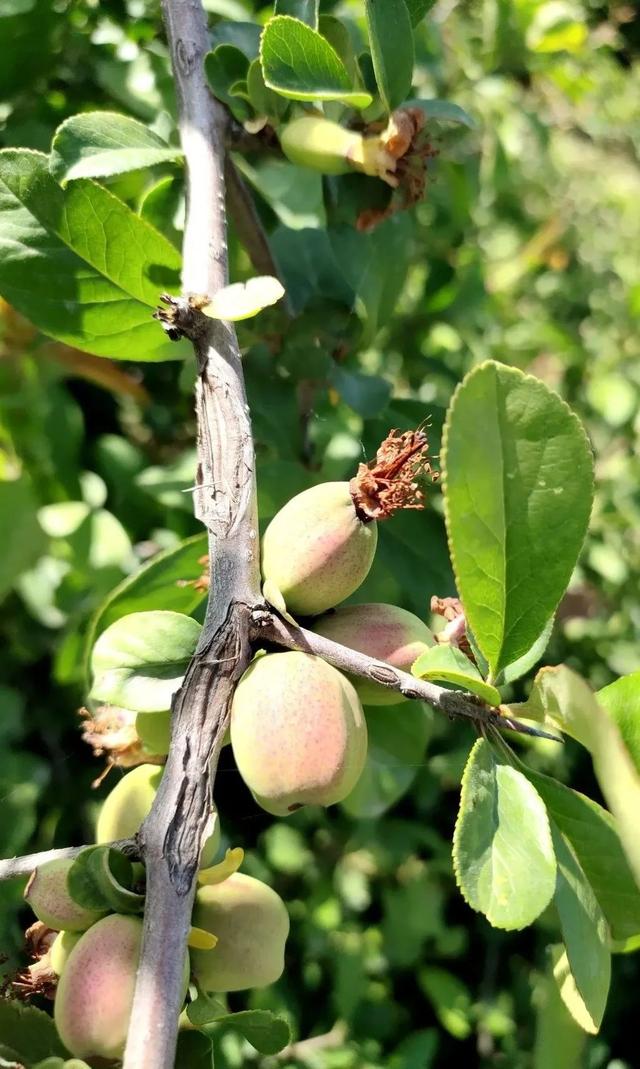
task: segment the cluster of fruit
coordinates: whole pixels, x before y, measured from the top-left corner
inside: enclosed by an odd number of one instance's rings
[[[55,1026],[65,1047],[77,1058],[119,1059],[123,1055],[133,999],[136,973],[142,942],[142,920],[136,914],[106,913],[83,908],[72,896],[69,887],[70,859],[51,860],[33,872],[24,895],[39,922],[33,934],[40,957],[22,978],[22,984],[42,994],[53,994]],[[207,882],[197,890],[193,915],[194,935],[184,963],[184,998],[191,978],[204,993],[228,992],[265,986],[277,980],[284,969],[284,950],[289,928],[289,917],[283,900],[264,883],[223,864],[200,874],[217,880],[219,868],[220,882]],[[125,775],[104,802],[98,821],[97,836],[99,843],[133,835],[150,810],[163,770],[151,765],[142,765]],[[203,848],[203,863],[208,865],[217,852],[220,838],[216,819],[214,831]]]
[[[270,813],[283,816],[306,804],[329,805],[344,799],[357,782],[366,761],[367,731],[363,704],[397,703],[398,693],[368,679],[349,678],[317,656],[300,652],[259,652],[238,684],[231,707],[230,739],[239,771],[259,804]],[[360,477],[350,483],[325,483],[297,495],[272,519],[263,538],[262,561],[265,597],[286,616],[308,617],[317,634],[404,670],[435,640],[426,625],[411,613],[391,605],[367,604],[336,607],[356,590],[371,568],[377,541],[376,521],[398,508],[398,487],[363,464]],[[87,909],[72,896],[69,875],[73,861],[55,860],[34,871],[25,895],[37,918],[38,961],[30,969],[33,988],[55,996],[54,1016],[62,1043],[77,1057],[119,1059],[124,1050],[142,938],[142,921],[135,913]],[[217,811],[212,807],[192,921],[194,926],[184,966],[184,998],[191,980],[205,993],[234,991],[268,985],[282,975],[289,920],[285,904],[268,885],[236,871],[243,851],[231,851],[225,860],[209,870],[221,843]],[[145,762],[126,774],[105,799],[97,821],[96,843],[107,844],[133,838],[150,812],[164,769]],[[392,440],[391,454],[414,455],[415,447],[403,437]],[[401,496],[415,503],[419,492],[412,479],[413,465]],[[137,865],[141,888],[145,873]]]

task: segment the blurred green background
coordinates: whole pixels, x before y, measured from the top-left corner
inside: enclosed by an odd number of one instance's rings
[[[433,129],[438,150],[423,204],[365,236],[344,224],[360,178],[326,184],[275,159],[253,158],[244,164],[288,287],[294,318],[267,312],[240,333],[256,433],[261,520],[267,520],[290,495],[320,479],[348,477],[391,427],[410,427],[429,416],[435,454],[444,412],[456,384],[473,364],[490,356],[541,377],[569,401],[584,421],[596,452],[597,498],[588,541],[556,622],[546,661],[569,663],[596,687],[638,667],[640,512],[637,404],[640,386],[640,16],[631,4],[596,0],[438,0],[417,32],[416,94],[454,100],[475,117],[476,131]],[[348,802],[327,812],[303,811],[279,823],[257,809],[224,750],[216,793],[227,843],[247,849],[246,870],[274,885],[290,905],[292,928],[285,978],[267,991],[230,997],[232,1009],[254,1004],[284,1011],[298,1040],[322,1034],[283,1060],[261,1058],[230,1034],[221,1043],[216,1066],[309,1066],[313,1069],[429,1069],[459,1058],[466,1064],[514,1069],[631,1069],[638,1064],[636,1026],[640,972],[635,954],[616,956],[608,1011],[600,1036],[587,1039],[571,1022],[547,978],[547,950],[559,933],[550,912],[522,934],[496,931],[469,910],[455,888],[449,855],[461,773],[473,736],[469,727],[436,719],[427,709],[407,705],[368,711],[372,746],[366,778]],[[156,553],[198,532],[188,492],[194,473],[193,370],[179,362],[139,366],[96,359],[45,339],[3,304],[0,314],[0,856],[91,840],[96,809],[119,771],[95,792],[90,786],[102,767],[80,740],[78,710],[85,698],[84,655],[88,623],[110,589]],[[58,123],[78,110],[120,109],[172,136],[173,98],[157,5],[141,0],[0,0],[0,144],[47,150]],[[395,518],[382,532],[375,569],[354,600],[392,600],[428,619],[431,594],[454,594],[437,489],[424,513]],[[157,182],[169,234],[179,241],[179,171],[164,167],[110,181],[113,191],[137,207]],[[528,745],[529,761],[598,798],[589,763],[577,746]],[[17,884],[0,886],[0,949],[15,967],[27,918]],[[206,0],[211,19],[259,20],[271,10],[249,0]],[[321,10],[346,16],[356,37],[362,30],[362,3],[321,3]],[[232,276],[245,277],[251,266],[231,232]],[[515,701],[527,693],[526,679],[512,691]]]

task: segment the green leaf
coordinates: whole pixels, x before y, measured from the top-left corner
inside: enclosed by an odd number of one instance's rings
[[[456,1039],[463,1040],[470,1036],[473,1026],[473,1004],[469,990],[466,985],[453,974],[443,969],[430,967],[419,972],[419,985],[433,1005],[437,1018],[445,1030]]]
[[[180,255],[167,240],[103,187],[83,178],[62,190],[49,173],[47,156],[29,151],[3,150],[0,154],[0,294],[47,335],[97,355],[121,359],[153,360],[176,359],[190,347],[170,342],[150,315],[162,291],[179,292]]]
[[[180,147],[170,145],[145,125],[130,117],[106,111],[84,113],[70,117],[58,127],[52,143],[49,167],[51,173],[58,182],[63,183],[75,179],[107,176],[148,167],[162,162],[173,161],[183,156]]]
[[[246,281],[229,285],[219,290],[210,302],[201,309],[208,318],[233,322],[253,317],[265,308],[278,302],[284,295],[285,291],[279,280],[272,276],[255,276]]]
[[[587,1038],[584,1032],[576,1023],[568,1011],[561,997],[557,982],[553,975],[553,960],[549,961],[550,968],[545,976],[537,975],[532,976],[534,989],[533,993],[536,1010],[536,1033],[532,1069],[548,1069],[552,1066],[556,1069],[584,1069],[584,1049]]]
[[[551,948],[551,957],[553,965],[553,974],[559,990],[560,996],[566,1008],[573,1019],[585,1032],[593,1034],[597,1032],[590,1014],[578,989],[572,972],[567,953],[563,946]]]
[[[229,107],[235,117],[241,122],[249,118],[250,111],[245,101],[234,92],[234,86],[246,80],[249,68],[249,60],[241,49],[232,44],[223,43],[219,45],[205,57],[205,70],[209,84],[215,96]]]
[[[137,712],[163,711],[170,708],[173,694],[179,687],[191,657],[195,650],[202,626],[191,618],[179,613],[167,611],[151,611],[130,614],[116,621],[102,633],[95,644],[91,657],[91,667],[94,677],[91,699],[112,703]]]
[[[489,361],[472,370],[455,392],[445,423],[443,452],[445,515],[457,586],[476,640],[494,675],[527,653],[540,634],[563,595],[582,546],[591,510],[593,480],[591,451],[582,425],[564,402],[543,383],[514,369]]]
[[[609,929],[594,892],[571,847],[563,835],[552,823],[551,828],[557,864],[557,878],[555,894],[555,904],[558,911],[567,957],[576,987],[592,1022],[591,1032],[597,1033],[601,1024],[606,1006],[611,976],[611,956],[609,948]]]
[[[349,371],[334,363],[331,367],[329,377],[330,383],[338,392],[345,403],[365,419],[372,418],[380,414],[387,406],[391,396],[392,388],[391,383],[382,377],[355,371]]]
[[[254,1009],[228,1014],[217,1018],[211,1028],[216,1028],[222,1025],[230,1027],[239,1032],[256,1050],[265,1055],[277,1054],[289,1044],[291,1038],[289,1026],[285,1019],[276,1015],[268,1010]],[[206,1034],[210,1033],[209,1027]]]
[[[414,663],[411,670],[413,675],[421,679],[446,681],[477,695],[494,707],[501,704],[501,693],[493,686],[485,682],[473,662],[458,648],[447,644],[442,644],[431,647],[422,653]]]
[[[117,620],[126,615],[147,610],[162,609],[169,610],[191,616],[206,597],[206,590],[194,588],[194,583],[202,577],[204,565],[202,561],[207,552],[207,536],[198,534],[163,552],[159,553],[116,587],[98,609],[90,627],[88,639],[89,649],[104,630]]]
[[[259,59],[255,59],[250,64],[247,76],[247,90],[250,102],[255,111],[259,115],[265,115],[278,120],[284,113],[289,106],[288,102],[275,92],[267,87],[264,81],[261,65]]]
[[[419,702],[404,703],[396,706],[371,706],[366,708],[368,739],[367,760],[362,774],[355,787],[341,804],[343,809],[356,820],[367,820],[376,819],[393,806],[406,792],[416,778],[429,736],[431,720],[429,714]]]
[[[48,1014],[32,1006],[2,997],[0,1001],[0,1035],[2,1043],[16,1052],[25,1063],[29,1064],[50,1057],[64,1057],[66,1052],[58,1037],[53,1020]]]
[[[412,26],[416,27],[419,23],[435,4],[436,0],[405,0],[406,5],[408,10]]]
[[[108,846],[100,845],[87,848],[80,853],[69,870],[67,881],[69,892],[77,903],[87,909],[105,912],[112,911],[120,913],[141,913],[144,907],[145,896],[132,891],[133,873],[131,862],[120,852]]]
[[[640,839],[637,833],[637,814],[640,810],[640,776],[623,741],[618,727],[598,701],[586,682],[564,665],[543,668],[537,675],[527,703],[511,706],[516,715],[540,719],[553,729],[562,731],[570,735],[588,749],[592,757],[595,772],[604,797],[617,822],[618,832],[636,881],[640,887]]]
[[[556,863],[546,809],[537,791],[522,773],[510,766],[498,762],[486,741],[481,739],[473,747],[463,776],[460,806],[453,841],[453,857],[456,880],[463,896],[472,908],[484,914],[493,926],[508,929],[520,929],[532,923],[547,906],[554,892],[556,876]]]
[[[437,121],[445,121],[463,125],[471,129],[475,129],[476,123],[472,116],[459,105],[449,101],[437,99],[413,99],[404,101],[404,106],[420,109],[425,115],[427,119],[433,119]]]
[[[640,672],[635,672],[621,678],[597,692],[596,696],[599,704],[606,710],[611,718],[617,725],[626,747],[638,770],[640,770]]]
[[[388,111],[392,111],[399,106],[409,93],[412,81],[414,58],[414,47],[411,21],[405,0],[366,0],[365,8],[374,70],[381,97]]]
[[[10,591],[19,575],[31,567],[46,550],[47,543],[37,519],[37,502],[28,477],[24,475],[16,479],[0,479],[0,600]]]
[[[524,655],[501,671],[496,681],[499,686],[507,685],[527,674],[530,670],[542,657],[552,634],[555,619],[552,615],[538,638]]]
[[[406,213],[387,220],[371,233],[358,232],[353,226],[331,226],[328,233],[332,251],[339,270],[354,293],[356,311],[365,324],[363,344],[368,344],[373,340],[378,331],[394,314],[397,302],[405,280],[411,254],[411,242],[413,227],[410,219]]]
[[[305,23],[314,29],[318,29],[318,20],[319,0],[276,0],[274,11],[274,15],[291,16]]]
[[[586,796],[545,775],[523,767],[524,772],[533,784],[545,803],[550,819],[570,842],[580,865],[594,892],[611,931],[612,938],[618,941],[627,941],[640,933],[640,895],[617,832],[615,820],[608,811]]]
[[[186,1012],[189,1021],[196,1028],[201,1028],[212,1022],[217,1020],[221,1017],[227,1016],[227,1011],[223,1003],[219,1002],[206,993],[199,990],[196,999],[187,1005]]]
[[[178,1037],[178,1041],[174,1069],[214,1069],[213,1046],[210,1038],[201,1032],[181,1031]]]
[[[139,204],[139,213],[141,217],[167,238],[179,249],[181,242],[181,235],[184,228],[184,183],[182,177],[165,176],[146,191]]]
[[[275,16],[267,22],[261,37],[260,57],[265,85],[289,99],[307,101],[338,100],[358,108],[366,108],[372,101],[370,94],[354,87],[344,65],[331,45],[316,31],[297,19],[285,16]]]

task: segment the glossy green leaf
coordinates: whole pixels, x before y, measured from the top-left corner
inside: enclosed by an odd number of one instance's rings
[[[635,672],[621,678],[597,692],[596,696],[599,704],[607,711],[611,718],[617,725],[626,747],[637,769],[640,770],[640,672]]]
[[[412,26],[416,27],[435,4],[436,0],[405,0],[411,21]]]
[[[563,939],[571,971],[578,991],[593,1024],[592,1032],[598,1032],[607,1003],[611,974],[611,954],[609,948],[609,929],[594,892],[570,844],[552,822],[551,827],[557,866],[557,880],[554,900],[559,915]]]
[[[197,998],[188,1004],[186,1010],[187,1016],[191,1024],[197,1028],[201,1028],[215,1021],[219,1018],[227,1015],[227,1011],[224,1005],[212,996],[202,991],[198,991]]]
[[[471,129],[475,128],[476,123],[472,116],[459,105],[449,101],[437,99],[412,99],[404,102],[406,106],[420,109],[427,119],[450,122],[466,126]]]
[[[319,0],[276,0],[274,10],[275,15],[291,16],[305,23],[314,29],[318,29],[318,22]]]
[[[484,914],[493,926],[508,929],[520,929],[532,923],[547,906],[555,890],[556,864],[547,813],[542,799],[527,778],[515,768],[498,762],[487,742],[481,739],[473,746],[463,777],[459,811],[453,841],[453,858],[456,880],[463,896],[472,908]]]
[[[150,315],[163,291],[179,293],[180,255],[170,243],[107,190],[89,180],[80,179],[62,190],[48,172],[48,158],[38,152],[5,150],[0,153],[0,294],[44,333],[94,354],[121,359],[152,360],[176,359],[188,351],[188,346],[170,342]]]
[[[374,72],[381,97],[389,113],[399,106],[407,96],[411,88],[414,60],[413,38],[411,21],[405,0],[366,0],[365,7]]]
[[[64,183],[73,179],[108,176],[147,167],[182,158],[182,150],[178,147],[169,145],[146,125],[130,117],[107,111],[80,113],[68,119],[57,129],[52,143],[49,167],[51,173],[58,182]]]
[[[234,91],[234,87],[246,79],[249,68],[249,60],[241,49],[232,44],[223,43],[219,45],[205,57],[205,70],[209,84],[215,96],[229,107],[235,117],[242,122],[250,116],[250,110],[245,101]]]
[[[637,814],[640,810],[640,776],[615,722],[599,703],[587,683],[565,665],[544,668],[537,674],[528,702],[511,707],[515,715],[538,719],[551,728],[570,735],[584,746],[591,754],[595,772],[605,799],[617,822],[617,829],[636,881],[640,887],[640,839],[637,833]]]
[[[0,1001],[0,1042],[15,1051],[27,1065],[49,1057],[65,1057],[65,1049],[58,1037],[53,1020],[47,1013],[35,1007],[3,997]]]
[[[524,655],[513,662],[500,672],[497,681],[500,686],[507,685],[527,674],[542,657],[551,637],[555,618],[551,617],[538,638]]]
[[[184,226],[184,183],[182,177],[165,176],[146,191],[139,205],[139,213],[142,218],[153,226],[168,239],[179,249],[181,245],[182,233]]]
[[[209,303],[202,308],[202,312],[209,318],[234,322],[253,317],[265,308],[278,302],[284,295],[285,291],[280,281],[272,276],[255,276],[244,282],[235,283],[220,289]]]
[[[163,711],[170,708],[173,694],[179,687],[191,657],[195,650],[202,626],[191,618],[182,614],[168,611],[151,611],[130,614],[116,621],[101,634],[94,646],[91,657],[91,667],[94,679],[91,695],[93,700],[106,702],[139,712]]]
[[[640,891],[636,884],[617,831],[616,822],[609,812],[593,800],[550,777],[526,768],[522,769],[533,784],[545,803],[550,819],[571,844],[580,865],[594,892],[611,931],[612,938],[619,941],[629,940],[640,933]]]
[[[393,806],[407,791],[415,779],[424,756],[430,732],[430,715],[419,702],[404,703],[394,706],[371,706],[366,708],[368,736],[367,760],[363,771],[356,785],[341,805],[348,814],[357,820],[376,819]]]
[[[487,361],[468,374],[455,393],[446,420],[443,444],[444,491],[446,521],[457,586],[476,640],[494,675],[529,652],[563,595],[582,546],[591,510],[593,480],[591,451],[582,425],[564,402],[543,383],[515,369]]]
[[[493,686],[485,682],[473,662],[458,648],[447,644],[438,644],[424,651],[414,663],[411,670],[412,674],[418,678],[448,682],[477,695],[494,707],[501,704],[501,693]]]
[[[305,101],[338,100],[360,108],[366,108],[372,101],[371,95],[354,86],[344,65],[331,45],[316,31],[299,20],[286,16],[274,16],[266,25],[261,38],[260,57],[265,84],[283,96],[292,99]]]
[[[232,1028],[240,1033],[256,1050],[265,1055],[277,1054],[287,1046],[291,1038],[289,1026],[285,1019],[268,1010],[255,1009],[231,1013],[218,1017],[213,1025],[209,1026],[206,1031],[209,1035],[211,1030],[223,1025]]]
[[[121,617],[141,611],[165,609],[190,616],[206,597],[206,588],[196,587],[195,583],[202,578],[204,570],[203,558],[207,552],[207,535],[195,535],[168,550],[159,553],[116,587],[99,608],[90,627],[88,640],[90,648],[105,629]]]
[[[250,64],[247,75],[247,90],[250,102],[256,113],[261,116],[268,116],[277,120],[281,117],[290,105],[287,100],[266,86],[262,72],[262,68],[259,59],[255,59]]]
[[[553,974],[559,990],[560,996],[570,1015],[583,1031],[593,1034],[598,1031],[581,994],[578,989],[572,972],[567,953],[563,946],[551,948],[551,958],[553,965]]]

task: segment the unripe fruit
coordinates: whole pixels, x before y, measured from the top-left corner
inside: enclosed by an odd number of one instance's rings
[[[123,776],[104,801],[98,819],[96,829],[96,843],[106,843],[134,837],[151,809],[164,769],[155,765],[144,764],[137,767]],[[200,864],[204,868],[211,863],[217,852],[220,840],[220,830],[217,814],[214,810],[215,825],[211,834],[204,844]]]
[[[409,671],[415,659],[436,641],[427,626],[414,614],[396,606],[377,603],[344,606],[314,622],[314,630],[320,635],[405,671]],[[398,691],[362,678],[350,676],[362,702],[371,705],[396,704],[403,699]]]
[[[274,586],[283,596],[289,611],[304,615],[319,614],[341,602],[356,590],[367,576],[373,561],[377,542],[377,529],[375,521],[364,522],[358,514],[347,482],[327,482],[311,488],[295,496],[273,518],[265,531],[262,544],[262,569],[265,582],[265,594],[269,598],[269,586]]]
[[[59,859],[48,862],[34,870],[25,889],[24,897],[39,920],[50,928],[57,930],[84,931],[96,922],[104,913],[86,909],[74,901],[67,888],[67,877],[74,859]]]
[[[49,952],[49,958],[50,964],[53,970],[58,976],[62,975],[64,969],[69,958],[71,952],[83,934],[79,932],[61,931],[56,936]]]
[[[240,873],[234,873],[221,883],[201,888],[197,892],[192,923],[218,936],[218,943],[212,951],[191,951],[193,973],[201,988],[207,992],[235,991],[265,986],[276,981],[284,970],[284,950],[289,928],[289,917],[283,901],[270,887],[258,880]]]
[[[362,707],[353,686],[342,674],[318,657],[297,652],[262,655],[254,661],[242,678],[235,692],[231,714],[231,737],[234,756],[242,777],[260,805],[272,814],[283,816],[305,804],[331,805],[345,798],[357,782],[365,763],[367,748],[367,729]]]
[[[137,917],[112,914],[98,922],[84,934],[70,954],[59,981],[54,1008],[55,1024],[61,1040],[71,1053],[80,1058],[118,1059],[123,1054],[132,1006],[136,974],[142,938],[142,921]],[[188,960],[185,960],[184,993],[188,987]]]
[[[166,755],[169,751],[171,728],[171,715],[169,711],[164,712],[138,713],[135,720],[135,731],[143,746],[145,754]]]
[[[279,137],[283,153],[293,163],[328,174],[337,175],[358,171],[368,175],[388,180],[390,171],[395,170],[395,161],[386,148],[385,141],[378,135],[364,136],[359,132],[347,129],[317,113],[293,119],[281,131]]]

